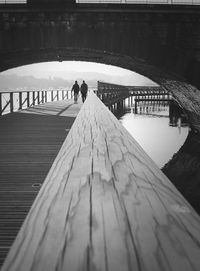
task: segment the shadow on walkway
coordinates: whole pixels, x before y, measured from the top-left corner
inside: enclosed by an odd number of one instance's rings
[[[2,116],[0,119],[0,266],[2,264],[14,239],[22,224],[42,184],[70,129],[75,119],[75,110],[77,115],[80,105],[78,110],[73,109],[70,114],[74,116],[66,116],[68,111],[72,105],[59,106],[55,104],[53,108],[49,104],[35,108],[31,108],[18,112]]]

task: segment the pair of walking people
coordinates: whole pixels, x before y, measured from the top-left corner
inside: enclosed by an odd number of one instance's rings
[[[83,79],[83,83],[82,83],[80,88],[77,81],[75,81],[75,83],[72,88],[72,91],[74,91],[74,103],[77,103],[78,101],[78,97],[79,91],[80,89],[81,93],[83,104],[85,100],[86,99],[88,90],[88,86]]]

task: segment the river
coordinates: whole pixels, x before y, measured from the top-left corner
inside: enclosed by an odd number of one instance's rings
[[[123,104],[119,104],[111,109],[116,116],[122,124],[130,133],[157,165],[160,169],[165,165],[180,148],[184,143],[188,135],[189,127],[186,117],[181,109],[174,101],[166,102],[142,102],[138,103],[136,109],[134,101],[131,104],[131,98],[124,100]]]

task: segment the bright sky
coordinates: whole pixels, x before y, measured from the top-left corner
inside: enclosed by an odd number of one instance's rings
[[[109,73],[115,75],[124,75],[131,74],[131,72],[117,67],[96,63],[89,62],[73,61],[65,61],[63,62],[49,62],[39,63],[23,66],[16,68],[8,70],[7,73],[15,73],[19,75],[29,75],[34,73],[35,76],[40,77],[54,76],[56,74],[64,74],[65,78],[67,72],[92,72],[105,73]]]
[[[103,75],[107,76],[111,79],[111,83],[130,85],[156,85],[152,81],[147,78],[129,70],[128,70],[114,66],[97,63],[76,61],[64,61],[62,62],[47,62],[34,64],[18,67],[19,68],[10,69],[2,73],[6,75],[11,74],[16,74],[20,76],[26,76],[31,75],[38,78],[60,77],[66,79],[71,79],[75,80],[77,78],[81,76],[86,76],[86,72],[88,77],[86,80],[91,79],[102,80],[102,78],[96,78],[98,77],[95,73],[99,73]]]

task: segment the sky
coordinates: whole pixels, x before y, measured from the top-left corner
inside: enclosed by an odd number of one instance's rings
[[[0,74],[6,75],[15,74],[19,76],[27,76],[31,75],[37,78],[47,78],[60,77],[67,80],[72,80],[70,79],[76,80],[76,78],[83,77],[87,80],[91,80],[95,79],[98,80],[103,78],[105,75],[105,80],[109,79],[110,83],[113,83],[125,85],[155,85],[154,82],[145,77],[138,74],[129,70],[128,70],[114,66],[96,63],[87,62],[79,61],[65,61],[61,62],[47,62],[34,64],[23,66],[5,71]]]

